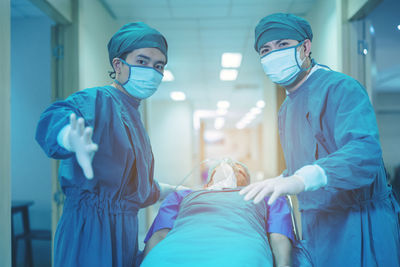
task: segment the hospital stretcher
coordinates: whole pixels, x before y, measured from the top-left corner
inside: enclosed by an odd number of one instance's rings
[[[311,257],[307,250],[304,248],[301,233],[299,230],[299,220],[301,219],[296,216],[295,210],[296,206],[295,203],[294,196],[288,196],[290,195],[286,196],[287,203],[290,209],[293,231],[295,238],[293,245],[292,259],[293,261],[292,265],[295,267],[314,267],[314,266],[311,261]]]

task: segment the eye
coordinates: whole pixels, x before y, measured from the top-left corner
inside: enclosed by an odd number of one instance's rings
[[[147,61],[142,59],[137,59],[137,63],[140,65],[147,65]]]
[[[270,50],[269,48],[262,48],[260,51],[260,55],[264,55],[268,53]]]
[[[163,64],[158,64],[154,67],[161,72],[163,72],[165,67]]]
[[[279,47],[287,47],[285,46],[289,45],[289,43],[284,41],[280,43],[279,42]]]

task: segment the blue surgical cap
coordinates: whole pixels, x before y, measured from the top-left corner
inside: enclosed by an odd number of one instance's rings
[[[267,16],[260,20],[258,24],[255,29],[255,41],[254,48],[258,53],[261,47],[261,46],[268,42],[275,40],[288,39],[296,40],[301,41],[308,39],[312,42],[313,35],[311,27],[309,23],[304,19],[299,17],[292,14],[276,13],[271,15]]]
[[[165,56],[167,59],[167,52],[168,46],[166,40],[162,34],[156,30],[141,22],[136,22],[127,24],[122,27],[113,35],[108,44],[109,60],[112,67],[112,59],[121,57],[125,53],[130,52],[136,49],[145,48],[158,48]]]

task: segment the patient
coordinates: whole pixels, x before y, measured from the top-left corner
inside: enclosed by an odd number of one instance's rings
[[[224,160],[210,171],[209,180],[204,189],[196,191],[184,190],[172,193],[164,200],[154,221],[145,239],[144,261],[141,266],[241,266],[291,266],[291,240],[293,236],[290,214],[285,198],[280,198],[271,206],[267,206],[267,200],[258,204],[244,201],[242,196],[238,194],[240,187],[248,185],[250,181],[250,177],[246,167],[241,163],[230,160]]]

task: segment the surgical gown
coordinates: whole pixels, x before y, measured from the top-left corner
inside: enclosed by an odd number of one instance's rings
[[[298,195],[302,221],[303,245],[310,255],[315,266],[350,266],[354,267],[383,266],[400,266],[399,207],[387,185],[375,116],[366,91],[357,81],[343,74],[322,68],[319,68],[295,91],[287,96],[279,111],[279,133],[287,168],[284,173],[285,176],[291,175],[300,168],[309,164],[316,164],[323,168],[327,176],[327,185],[315,191],[303,192]]]
[[[87,89],[73,94],[64,101],[55,102],[42,114],[37,127],[36,139],[48,156],[57,159],[61,159],[59,170],[59,178],[62,189],[66,197],[62,216],[58,224],[54,244],[54,266],[135,266],[138,250],[138,223],[137,214],[138,210],[157,201],[159,194],[159,186],[153,179],[153,169],[154,165],[153,156],[148,136],[141,121],[138,109],[140,101],[123,93],[112,86],[106,86]],[[90,180],[86,178],[77,162],[74,154],[61,147],[57,142],[57,135],[62,128],[69,123],[69,116],[72,112],[85,119],[86,126],[94,127],[93,142],[98,144],[99,148],[93,159],[94,178]]]
[[[293,240],[293,235],[290,214],[285,198],[281,197],[271,206],[266,205],[266,200],[256,205],[249,201],[247,203],[238,193],[239,189],[226,189],[222,190],[181,191],[170,194],[163,203],[146,237],[145,242],[157,231],[164,228],[172,229],[165,238],[151,250],[142,263],[142,267],[158,266],[162,267],[173,266],[203,266],[214,267],[227,266],[234,267],[273,266],[272,252],[268,240],[267,233],[279,233]]]

